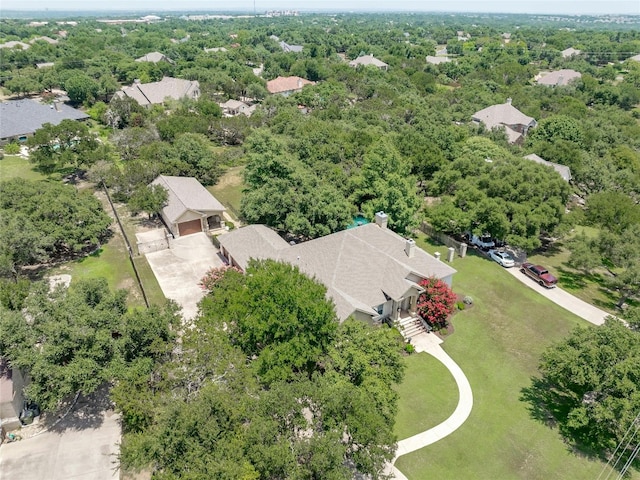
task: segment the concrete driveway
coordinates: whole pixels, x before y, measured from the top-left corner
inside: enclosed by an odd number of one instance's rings
[[[93,396],[88,400],[82,398],[70,414],[49,430],[27,439],[30,427],[16,433],[22,435],[23,439],[17,442],[1,444],[0,449],[0,478],[8,480],[119,480],[119,464],[117,458],[121,433],[118,415],[105,405],[106,397],[96,403]]]
[[[210,268],[223,266],[223,262],[217,250],[205,233],[197,233],[175,239],[171,243],[171,249],[145,254],[165,296],[177,302],[182,308],[182,312],[185,319],[191,319],[195,317],[198,310],[197,305],[204,293],[198,284],[204,275]]]
[[[550,289],[541,286],[535,281],[520,271],[518,266],[512,268],[506,269],[512,275],[530,288],[535,290],[553,302],[580,317],[596,325],[602,325],[606,317],[610,314],[574,296],[558,287]]]

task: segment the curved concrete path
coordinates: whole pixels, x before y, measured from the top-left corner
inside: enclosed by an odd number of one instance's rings
[[[548,289],[540,285],[531,278],[521,272],[517,266],[506,270],[523,283],[563,308],[571,312],[589,322],[596,325],[602,325],[609,313],[602,310],[574,296],[559,287]]]
[[[463,424],[470,415],[473,405],[473,394],[467,378],[461,369],[441,347],[442,340],[434,334],[423,333],[412,338],[412,342],[417,352],[425,352],[435,357],[451,372],[457,385],[459,393],[459,400],[456,409],[445,421],[430,429],[398,442],[396,454],[392,463],[400,456],[413,452],[436,442],[451,434]],[[390,463],[385,473],[392,473],[397,480],[404,480],[408,478]]]

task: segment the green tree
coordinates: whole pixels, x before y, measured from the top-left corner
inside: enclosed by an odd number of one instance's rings
[[[578,446],[591,448],[606,457],[612,453],[627,431],[640,410],[640,335],[624,326],[621,322],[609,318],[603,326],[596,328],[578,328],[565,340],[550,347],[543,353],[540,366],[541,377],[533,386],[534,398],[541,400],[544,407],[558,422],[561,433]],[[622,449],[622,456],[630,453]]]
[[[128,205],[132,212],[132,213],[136,214],[142,211],[147,213],[150,219],[161,210],[167,203],[168,197],[168,193],[166,189],[160,185],[145,185],[141,185],[134,191],[129,200]]]
[[[92,102],[97,96],[100,91],[100,84],[83,72],[71,74],[64,82],[64,87],[71,101],[76,104],[81,104],[87,102]]]

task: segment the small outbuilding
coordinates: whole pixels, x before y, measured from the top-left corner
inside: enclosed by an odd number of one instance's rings
[[[160,185],[167,190],[168,195],[167,204],[160,213],[162,218],[174,237],[178,237],[200,232],[209,232],[223,227],[223,215],[226,209],[198,180],[192,177],[165,176],[160,174],[151,184]]]

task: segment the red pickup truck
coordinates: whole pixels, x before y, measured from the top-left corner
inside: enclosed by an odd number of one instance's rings
[[[523,274],[524,273],[529,276],[535,280],[542,286],[549,288],[553,288],[557,285],[557,280],[554,276],[549,273],[547,269],[539,265],[535,265],[530,263],[523,263],[520,270]]]

